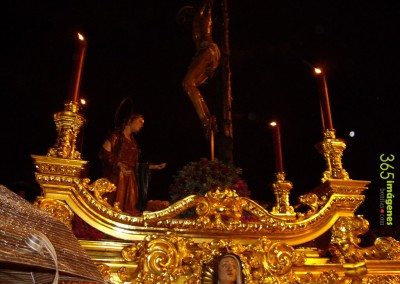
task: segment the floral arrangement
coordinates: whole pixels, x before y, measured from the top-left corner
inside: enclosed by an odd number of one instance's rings
[[[173,203],[183,198],[193,194],[196,195],[203,195],[210,190],[216,187],[228,187],[236,190],[237,194],[241,196],[247,197],[251,194],[245,181],[240,178],[241,169],[229,164],[225,164],[217,159],[211,161],[205,158],[200,159],[200,161],[191,162],[182,168],[174,178],[173,182],[169,189],[170,198]]]

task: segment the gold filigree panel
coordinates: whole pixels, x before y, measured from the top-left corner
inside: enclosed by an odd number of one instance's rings
[[[131,281],[135,283],[175,283],[181,276],[186,278],[185,283],[211,283],[216,259],[222,255],[228,253],[234,254],[240,259],[242,272],[246,283],[293,283],[297,279],[292,270],[292,265],[300,265],[304,263],[306,257],[302,253],[295,251],[293,247],[281,242],[273,242],[265,237],[253,243],[247,244],[230,240],[218,239],[207,242],[195,243],[192,239],[179,237],[176,233],[169,232],[163,235],[157,235],[147,236],[143,241],[134,243],[124,248],[121,253],[125,260],[137,263],[137,268],[127,281]]]

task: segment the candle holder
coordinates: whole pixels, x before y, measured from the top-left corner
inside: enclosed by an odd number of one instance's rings
[[[330,179],[337,179],[350,180],[349,175],[342,165],[342,159],[343,151],[345,150],[346,146],[345,142],[341,139],[337,139],[335,133],[335,129],[326,129],[324,132],[324,137],[323,142],[318,145],[317,147],[326,160],[327,168],[323,174],[321,181],[324,182]]]
[[[272,208],[271,214],[283,219],[291,219],[295,218],[295,214],[294,209],[290,204],[289,199],[289,195],[290,191],[293,187],[293,184],[289,181],[285,181],[285,172],[277,172],[276,175],[277,180],[273,184],[273,189],[276,199],[276,205]]]
[[[77,102],[71,101],[65,104],[65,110],[61,112],[54,114],[54,121],[56,125],[57,133],[57,138],[56,142],[54,146],[48,150],[47,156],[52,157],[58,158],[73,159],[81,159],[81,155],[79,151],[77,151],[76,144],[77,137],[79,133],[80,129],[85,122],[85,120],[79,113],[79,106]]]

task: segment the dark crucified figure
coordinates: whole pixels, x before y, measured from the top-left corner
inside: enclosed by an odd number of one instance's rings
[[[211,131],[216,131],[216,123],[215,116],[211,116],[209,109],[199,89],[199,86],[205,83],[207,79],[212,77],[219,64],[220,58],[220,51],[217,45],[213,42],[212,35],[212,8],[213,0],[203,0],[200,6],[195,12],[192,24],[192,34],[196,49],[196,53],[182,82],[183,88],[190,98],[199,117],[207,137],[209,137]]]

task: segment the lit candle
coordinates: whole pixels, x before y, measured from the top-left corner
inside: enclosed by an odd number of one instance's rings
[[[279,174],[279,172],[283,172],[283,165],[282,152],[281,141],[280,128],[278,123],[274,121],[270,123],[270,127],[271,125],[273,130],[273,135],[274,147],[276,159],[276,170]]]
[[[322,120],[323,128],[333,129],[333,125],[330,107],[330,102],[329,98],[327,82],[325,74],[324,74],[320,68],[314,68],[315,75],[316,74],[320,79],[321,90],[320,91],[320,102],[322,111],[322,115],[323,121]]]
[[[79,92],[82,72],[86,50],[87,45],[85,39],[82,35],[83,34],[78,33],[77,36],[78,36],[77,51],[75,59],[75,64],[73,72],[72,86],[71,91],[71,100],[75,103],[77,103],[79,98]]]

